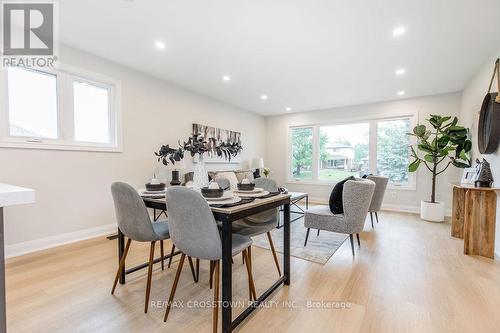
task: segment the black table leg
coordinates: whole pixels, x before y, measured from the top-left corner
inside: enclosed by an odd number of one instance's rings
[[[118,262],[120,262],[124,252],[124,235],[118,227]],[[119,280],[120,284],[125,284],[125,264],[121,272],[120,273],[120,278]]]
[[[308,194],[306,197],[306,210],[308,210],[309,203]]]
[[[283,208],[284,216],[283,228],[284,234],[284,249],[283,262],[285,282],[283,283],[286,285],[290,285],[290,203],[284,205],[284,210]]]
[[[232,309],[231,307],[232,297],[232,224],[229,220],[224,220],[222,223],[222,333],[232,332]]]

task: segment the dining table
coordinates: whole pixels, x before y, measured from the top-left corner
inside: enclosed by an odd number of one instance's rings
[[[290,206],[291,202],[289,194],[276,193],[272,195],[262,198],[256,198],[252,201],[234,205],[215,205],[211,206],[211,210],[216,221],[220,221],[222,225],[221,229],[222,253],[222,280],[221,284],[222,294],[221,302],[222,320],[222,332],[230,332],[240,324],[282,285],[290,286]],[[281,230],[283,230],[283,274],[233,320],[232,283],[232,222],[272,209],[281,208],[283,212],[283,224]],[[143,197],[146,207],[163,212],[168,216],[167,203],[165,198],[155,198]],[[126,275],[141,269],[146,268],[148,264],[144,263],[135,267],[127,269],[124,266],[120,274],[120,283],[125,285],[125,279]],[[125,239],[123,234],[118,228],[118,252],[120,260],[124,252]],[[157,258],[154,262],[159,262],[162,258]],[[171,255],[177,255],[181,252],[175,252]],[[164,258],[170,258],[170,255],[165,255]],[[265,306],[261,308],[265,311]]]

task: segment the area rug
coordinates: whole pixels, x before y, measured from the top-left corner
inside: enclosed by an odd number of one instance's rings
[[[304,247],[304,243],[307,229],[304,226],[304,218],[302,217],[291,224],[291,256],[324,265],[343,243],[348,237],[348,235],[325,231],[321,231],[319,236],[317,236],[317,230],[311,229],[306,247]],[[274,245],[277,252],[283,253],[283,228],[275,229],[271,232]],[[270,249],[268,239],[266,233],[253,238],[253,245],[261,248]],[[296,217],[295,213],[292,219]]]

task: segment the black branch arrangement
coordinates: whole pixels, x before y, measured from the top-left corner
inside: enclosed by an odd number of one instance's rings
[[[161,161],[164,165],[168,165],[170,163],[174,164],[184,158],[185,153],[189,153],[193,158],[197,154],[201,156],[206,154],[223,158],[230,162],[232,158],[237,156],[243,149],[240,142],[219,142],[214,138],[210,138],[207,140],[199,134],[194,134],[189,137],[187,141],[181,142],[183,143],[178,142],[179,148],[173,148],[168,145],[162,145],[157,153],[155,152],[159,162]]]

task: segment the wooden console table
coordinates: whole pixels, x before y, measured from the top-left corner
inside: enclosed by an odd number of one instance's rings
[[[500,191],[500,188],[481,188],[470,186],[455,184],[453,190],[453,202],[452,219],[451,236],[464,239],[464,254],[478,255],[494,259],[495,235],[496,213],[497,198],[496,191]]]

